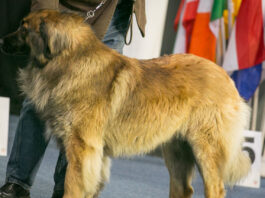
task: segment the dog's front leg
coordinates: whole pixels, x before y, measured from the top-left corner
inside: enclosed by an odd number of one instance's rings
[[[68,161],[68,165],[66,174],[65,185],[65,191],[64,198],[93,198],[94,194],[96,194],[98,190],[101,177],[102,157],[103,153],[103,149],[102,142],[100,138],[98,133],[96,133],[90,128],[89,132],[74,132],[66,144],[66,153]]]
[[[109,181],[110,173],[110,166],[111,162],[109,157],[105,155],[104,155],[102,160],[101,175],[101,180],[99,184],[99,186],[97,190],[96,194],[94,194],[93,198],[98,198],[100,193],[103,189],[106,181],[107,182]],[[86,197],[84,198],[88,198],[90,197]]]

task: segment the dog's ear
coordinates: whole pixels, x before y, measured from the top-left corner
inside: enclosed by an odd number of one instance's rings
[[[45,57],[49,59],[53,57],[52,56],[48,41],[49,41],[47,27],[46,27],[44,19],[41,19],[40,26],[39,25],[39,30],[41,37],[43,41],[43,53]]]
[[[41,22],[39,28],[40,34],[43,40],[45,46],[43,50],[44,56],[49,59],[55,56],[65,49],[66,49],[68,45],[67,42],[67,38],[64,31],[60,31],[60,27],[56,27],[61,25],[57,24],[50,23],[52,24],[50,24],[46,23],[44,19],[41,19]]]

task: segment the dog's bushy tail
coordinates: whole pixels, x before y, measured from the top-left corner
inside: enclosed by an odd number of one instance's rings
[[[233,163],[230,163],[230,166],[227,167],[227,171],[224,179],[226,184],[233,185],[248,175],[250,168],[251,165],[249,157],[241,151],[239,151],[238,154],[237,158],[235,158]]]
[[[243,152],[242,148],[243,136],[243,131],[247,128],[249,121],[250,107],[243,101],[242,100],[239,106],[239,110],[231,121],[233,120],[229,128],[229,135],[226,141],[228,142],[229,148],[229,153],[227,161],[226,166],[223,171],[223,178],[225,183],[231,185],[233,185],[240,180],[247,176],[250,169],[251,163],[249,158],[247,154]]]

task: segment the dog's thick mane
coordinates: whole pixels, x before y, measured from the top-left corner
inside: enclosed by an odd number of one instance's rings
[[[31,59],[35,66],[42,68],[52,59],[60,54],[72,53],[73,50],[80,54],[84,53],[84,51],[97,48],[100,42],[97,38],[90,26],[84,22],[84,18],[74,13],[63,12],[61,13],[54,10],[44,10],[40,12],[34,12],[23,20],[31,30],[30,37],[31,35],[32,39],[30,39],[31,51]],[[30,17],[34,16],[34,20]]]

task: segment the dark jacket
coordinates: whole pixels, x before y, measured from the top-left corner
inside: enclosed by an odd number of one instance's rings
[[[86,11],[93,10],[97,7],[98,3],[102,2],[102,0],[32,0],[32,10],[45,9],[52,9],[67,10],[76,11],[86,17]],[[106,32],[109,24],[113,15],[118,2],[118,0],[107,0],[105,4],[101,8],[96,11],[95,18],[87,21],[90,23],[98,38],[102,39]],[[133,10],[131,14],[135,13],[138,26],[143,37],[145,34],[146,17],[145,12],[145,0],[134,0]]]

